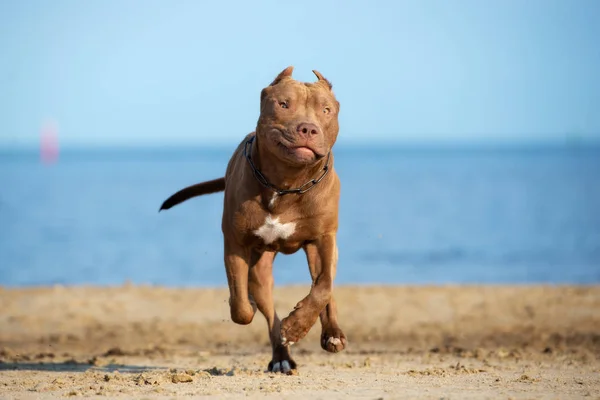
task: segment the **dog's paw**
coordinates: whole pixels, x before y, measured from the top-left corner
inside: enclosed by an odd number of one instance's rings
[[[341,351],[345,349],[347,345],[347,340],[344,334],[341,329],[337,328],[329,328],[323,329],[321,336],[321,347],[325,350],[329,352],[336,353]]]
[[[319,315],[314,316],[309,312],[302,308],[297,308],[287,317],[282,320],[281,327],[281,331],[282,345],[287,346],[294,344],[304,337],[315,323]]]
[[[268,371],[275,373],[281,373],[289,375],[293,374],[297,368],[297,364],[291,357],[287,348],[283,346],[278,346],[278,348],[274,351],[273,358],[268,365]]]
[[[289,375],[293,374],[293,371],[297,369],[296,363],[292,360],[284,360],[280,361],[270,361],[268,368],[269,372],[277,373],[281,373]]]

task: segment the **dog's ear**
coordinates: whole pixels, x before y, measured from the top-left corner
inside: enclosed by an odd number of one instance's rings
[[[327,85],[330,90],[332,89],[332,84],[325,78],[324,78],[322,74],[316,70],[311,71],[317,76],[319,82],[321,82]]]
[[[273,81],[270,85],[271,86],[275,85],[285,78],[290,76],[291,78],[294,67],[293,66],[289,66],[281,72]]]

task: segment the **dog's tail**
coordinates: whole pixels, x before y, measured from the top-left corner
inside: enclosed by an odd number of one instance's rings
[[[159,210],[167,210],[180,203],[197,196],[219,192],[225,190],[225,177],[220,178],[192,185],[180,190],[169,197],[168,199],[164,201]]]

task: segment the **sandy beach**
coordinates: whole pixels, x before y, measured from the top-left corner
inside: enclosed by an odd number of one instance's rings
[[[455,398],[600,399],[600,286],[452,286],[428,287],[378,286],[335,287],[341,325],[349,340],[348,350],[337,354],[326,353],[318,346],[320,326],[316,325],[305,339],[292,347],[298,373],[290,376],[265,372],[270,356],[265,320],[258,314],[250,326],[234,325],[229,318],[226,289],[183,289],[127,285],[116,287],[59,287],[0,289],[0,398],[23,399],[66,397],[173,398],[181,396],[231,398],[299,398],[330,399]],[[284,317],[309,288],[303,286],[277,287],[275,295],[278,313]]]

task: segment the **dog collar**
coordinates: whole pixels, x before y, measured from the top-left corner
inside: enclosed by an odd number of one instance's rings
[[[319,183],[327,174],[329,172],[330,152],[327,155],[327,159],[321,175],[317,178],[309,181],[297,188],[291,189],[280,189],[269,182],[266,178],[254,164],[251,155],[251,146],[256,136],[252,136],[245,144],[244,151],[244,155],[250,166],[257,181],[267,188],[272,190],[279,196],[292,193],[301,194],[305,193]]]

